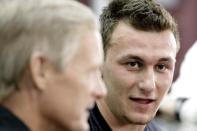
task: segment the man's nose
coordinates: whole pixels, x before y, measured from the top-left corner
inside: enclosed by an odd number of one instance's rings
[[[140,81],[139,82],[139,88],[144,91],[146,92],[150,92],[155,89],[156,85],[156,77],[154,69],[148,69],[145,71],[144,72]]]
[[[96,86],[95,93],[95,95],[96,99],[100,99],[106,96],[107,94],[107,90],[105,85],[102,79],[103,78],[98,78],[98,82]]]

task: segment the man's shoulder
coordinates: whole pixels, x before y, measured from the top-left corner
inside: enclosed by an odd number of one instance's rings
[[[28,127],[18,118],[9,110],[6,108],[0,105],[0,131],[29,131]]]
[[[19,130],[13,128],[9,128],[2,125],[0,125],[0,131],[21,131]]]
[[[95,106],[90,112],[90,116],[88,122],[89,122],[90,130],[91,131],[112,131],[107,123],[102,116],[97,106]]]
[[[151,122],[146,126],[145,131],[162,131],[160,127],[153,121]]]
[[[8,127],[4,125],[1,125],[0,123],[0,131],[31,131],[29,130],[15,127]]]

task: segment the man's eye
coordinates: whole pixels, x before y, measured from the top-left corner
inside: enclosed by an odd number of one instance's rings
[[[143,65],[139,62],[127,62],[126,64],[128,68],[137,69],[141,67]]]
[[[164,72],[167,68],[165,64],[160,64],[156,66],[156,70],[161,71],[159,72]]]

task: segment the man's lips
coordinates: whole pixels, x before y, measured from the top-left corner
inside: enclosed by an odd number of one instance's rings
[[[95,102],[91,104],[87,107],[87,109],[89,112],[94,108],[95,104]]]
[[[137,103],[142,104],[150,104],[154,102],[155,100],[156,99],[144,98],[137,98],[129,97],[129,99]]]

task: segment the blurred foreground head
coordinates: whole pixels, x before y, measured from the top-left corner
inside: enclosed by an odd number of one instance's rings
[[[93,107],[95,100],[102,97],[106,94],[106,90],[100,78],[100,71],[99,69],[103,61],[103,53],[101,40],[97,23],[92,11],[85,6],[73,0],[1,0],[0,3],[0,97],[1,105],[9,109],[27,125],[32,130],[40,131],[46,130],[48,131],[53,130],[57,131],[62,130],[88,130],[87,117],[88,119],[88,110]]]

